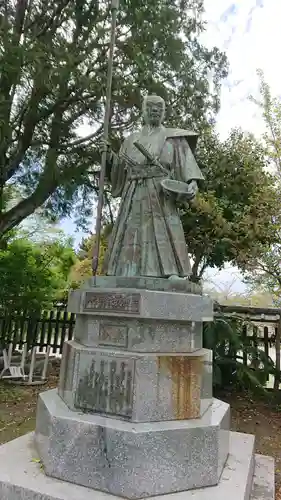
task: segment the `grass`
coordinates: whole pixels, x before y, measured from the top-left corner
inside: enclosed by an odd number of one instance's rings
[[[54,367],[49,377],[48,383],[43,386],[34,387],[20,386],[13,386],[2,381],[0,381],[0,445],[18,437],[24,434],[34,430],[35,426],[36,410],[38,395],[41,392],[57,386],[58,376],[58,367]]]

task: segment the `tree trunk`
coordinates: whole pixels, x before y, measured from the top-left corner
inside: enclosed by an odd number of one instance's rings
[[[11,230],[18,225],[38,208],[44,204],[45,202],[56,189],[57,187],[57,182],[54,180],[50,181],[48,186],[46,179],[46,184],[44,187],[43,185],[39,186],[31,196],[21,201],[15,206],[6,212],[1,214],[0,215],[0,239]]]

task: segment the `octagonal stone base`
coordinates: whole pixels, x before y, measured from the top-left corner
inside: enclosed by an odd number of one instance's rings
[[[71,411],[59,397],[55,389],[39,395],[35,441],[46,475],[131,499],[140,498],[198,488],[217,484],[228,456],[230,415],[228,404],[215,400],[201,419],[194,420],[141,423],[132,423],[96,415],[78,414]]]
[[[15,440],[0,446],[0,500],[121,500],[120,496],[114,496],[92,489],[46,476],[43,469],[37,459],[38,455],[34,447],[34,439],[33,434],[28,434]],[[208,500],[212,499],[217,500],[274,500],[275,496],[274,479],[274,462],[272,458],[254,454],[254,436],[231,432],[230,437],[230,453],[219,482],[217,486],[185,491],[169,495],[153,497],[146,500]]]

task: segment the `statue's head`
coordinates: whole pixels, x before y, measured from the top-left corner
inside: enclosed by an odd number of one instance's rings
[[[147,125],[155,126],[159,126],[162,122],[165,114],[165,102],[162,97],[155,95],[151,95],[144,98],[142,110],[143,112],[143,116],[144,120]]]

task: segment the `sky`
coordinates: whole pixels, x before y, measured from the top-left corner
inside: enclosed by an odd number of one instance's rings
[[[256,71],[259,67],[264,71],[266,80],[270,85],[273,93],[278,95],[280,91],[280,78],[281,74],[279,53],[281,44],[281,32],[280,28],[281,12],[281,2],[277,0],[238,0],[234,2],[226,0],[205,0],[205,18],[208,23],[206,32],[201,39],[209,46],[215,45],[226,52],[230,66],[228,78],[223,83],[221,99],[221,110],[219,114],[217,127],[222,137],[226,136],[232,127],[239,126],[260,136],[263,131],[263,125],[260,114],[254,104],[249,101],[249,96],[258,97],[258,82]]]
[[[249,101],[249,96],[259,97],[257,72],[258,67],[264,71],[266,81],[270,84],[273,94],[280,95],[281,66],[279,54],[281,45],[281,0],[238,0],[234,2],[227,0],[205,0],[205,19],[207,23],[207,28],[201,40],[207,45],[211,47],[215,45],[226,53],[229,61],[229,75],[222,85],[221,100],[221,109],[217,118],[217,129],[222,138],[226,137],[232,128],[239,127],[252,132],[258,136],[263,133],[263,123],[258,108]],[[219,273],[211,270],[207,274],[213,286],[217,284],[220,289],[232,283],[232,292],[243,292],[245,288],[238,270],[227,265],[227,268]],[[68,221],[63,223],[63,228],[70,233],[75,233],[74,225]],[[76,235],[77,240],[80,234]]]

